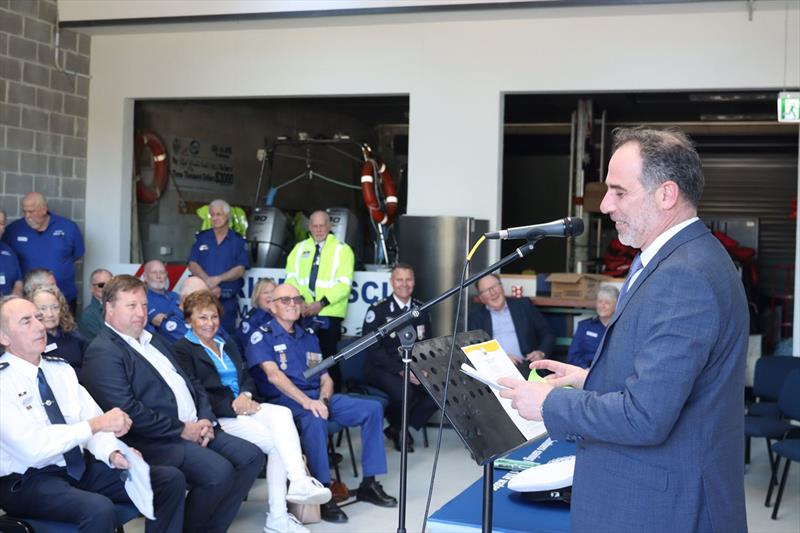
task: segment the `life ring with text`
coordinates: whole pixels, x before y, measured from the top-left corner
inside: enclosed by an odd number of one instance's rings
[[[152,204],[157,202],[166,189],[168,182],[168,163],[167,152],[164,144],[154,133],[141,133],[136,135],[134,141],[136,176],[136,191],[138,200],[143,203]],[[142,178],[139,166],[143,148],[147,148],[151,154],[153,172],[151,184],[146,184]]]
[[[398,200],[394,182],[385,164],[381,163],[379,164],[373,159],[368,159],[362,164],[361,177],[361,182],[363,199],[366,206],[369,209],[372,220],[377,223],[388,226],[392,224],[397,213],[398,207]],[[376,176],[380,176],[383,194],[385,199],[385,211],[381,209],[374,182]]]

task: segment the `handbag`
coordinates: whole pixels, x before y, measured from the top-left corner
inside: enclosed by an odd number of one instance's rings
[[[288,511],[292,514],[303,524],[319,523],[321,520],[321,508],[320,504],[299,504],[287,502]],[[310,475],[310,471],[308,470],[306,456],[303,454],[303,460],[307,476]]]

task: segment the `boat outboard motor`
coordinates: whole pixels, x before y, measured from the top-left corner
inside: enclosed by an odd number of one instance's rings
[[[250,258],[252,267],[276,267],[281,268],[285,267],[287,257],[294,243],[294,235],[290,221],[283,211],[273,206],[255,208],[251,215],[246,237],[250,247]]]
[[[332,207],[325,210],[330,217],[331,225],[331,231],[339,241],[347,244],[356,251],[359,232],[357,217],[354,212],[342,207]]]

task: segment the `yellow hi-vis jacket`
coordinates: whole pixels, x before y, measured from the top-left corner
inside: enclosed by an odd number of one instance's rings
[[[328,234],[320,255],[320,261],[314,294],[309,291],[309,278],[316,247],[315,241],[311,237],[297,244],[290,253],[287,259],[286,270],[286,282],[296,287],[307,303],[321,300],[324,296],[329,303],[321,309],[319,316],[345,317],[352,284],[354,269],[354,255],[352,249],[346,244],[341,242],[332,234]]]

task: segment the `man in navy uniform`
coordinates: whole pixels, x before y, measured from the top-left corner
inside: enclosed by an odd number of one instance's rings
[[[390,425],[383,431],[393,442],[397,450],[401,449],[400,430],[402,410],[403,368],[399,339],[394,331],[367,351],[368,360],[364,367],[367,383],[385,392],[389,397],[389,404],[386,415]],[[372,305],[366,313],[362,330],[363,335],[369,334],[388,321],[408,310],[412,305],[419,306],[422,302],[412,297],[415,284],[415,274],[410,264],[398,263],[392,269],[390,280],[393,292],[389,297]],[[418,429],[422,428],[438,407],[414,374],[410,373],[410,386],[408,390],[408,426]],[[410,323],[415,329],[418,341],[427,340],[433,336],[430,318],[427,312],[422,312],[419,317],[412,318]],[[409,435],[407,451],[414,452]]]
[[[186,532],[224,532],[229,528],[253,482],[265,464],[264,453],[254,445],[220,430],[204,389],[187,375],[177,361],[168,343],[144,330],[147,316],[147,302],[144,282],[130,275],[117,275],[105,285],[103,296],[106,325],[87,349],[81,378],[87,389],[102,407],[122,406],[132,418],[131,430],[125,437],[126,442],[140,449],[149,463],[175,466],[183,472],[190,487],[186,500],[185,527]]]
[[[117,469],[129,469],[128,459],[119,451],[121,446],[115,437],[125,435],[131,426],[131,418],[117,406],[104,413],[78,381],[74,370],[62,358],[41,356],[46,344],[46,333],[40,314],[32,303],[19,297],[11,296],[0,300],[0,343],[8,348],[0,358],[0,410],[2,417],[0,428],[0,507],[13,515],[76,523],[80,532],[108,532],[116,529],[114,503],[131,503]],[[170,466],[151,466],[150,476],[153,489],[155,521],[147,521],[145,531],[179,533],[183,525],[185,478],[179,470]]]
[[[387,473],[387,465],[382,432],[383,408],[378,401],[333,393],[333,381],[326,372],[308,379],[302,375],[306,369],[319,363],[322,359],[319,342],[312,330],[305,330],[298,324],[304,299],[293,285],[282,284],[273,291],[272,308],[274,319],[252,332],[246,350],[246,359],[259,391],[268,401],[289,407],[298,425],[301,442],[312,475],[325,485],[330,485],[330,469],[327,450],[328,420],[333,420],[345,426],[361,426],[363,479],[357,491],[357,498],[384,507],[395,507],[398,500],[386,494],[374,476]],[[348,518],[332,499],[322,506],[322,519],[333,522],[346,522]]]
[[[84,254],[83,238],[77,225],[70,220],[48,211],[47,201],[41,193],[31,192],[23,197],[22,202],[24,218],[17,220],[8,226],[3,239],[17,254],[24,274],[35,268],[44,268],[53,272],[58,286],[70,305],[73,315],[76,313],[77,293],[75,278],[75,261],[79,260]]]
[[[12,294],[18,295],[22,295],[22,274],[16,254],[6,243],[0,241],[0,296]],[[6,227],[7,216],[4,210],[0,210],[0,237],[1,239]]]
[[[169,290],[169,279],[165,265],[159,260],[151,260],[144,264],[144,280],[147,286],[148,314],[148,322],[157,329],[160,326],[163,320],[169,316],[178,307],[180,299],[179,295],[175,292]]]
[[[229,332],[235,331],[238,306],[238,294],[243,286],[243,276],[249,265],[249,256],[246,241],[229,227],[231,206],[223,200],[217,199],[209,203],[209,213],[211,218],[212,228],[198,233],[190,254],[188,266],[193,275],[202,279],[221,301],[224,311],[221,321],[223,328]]]

